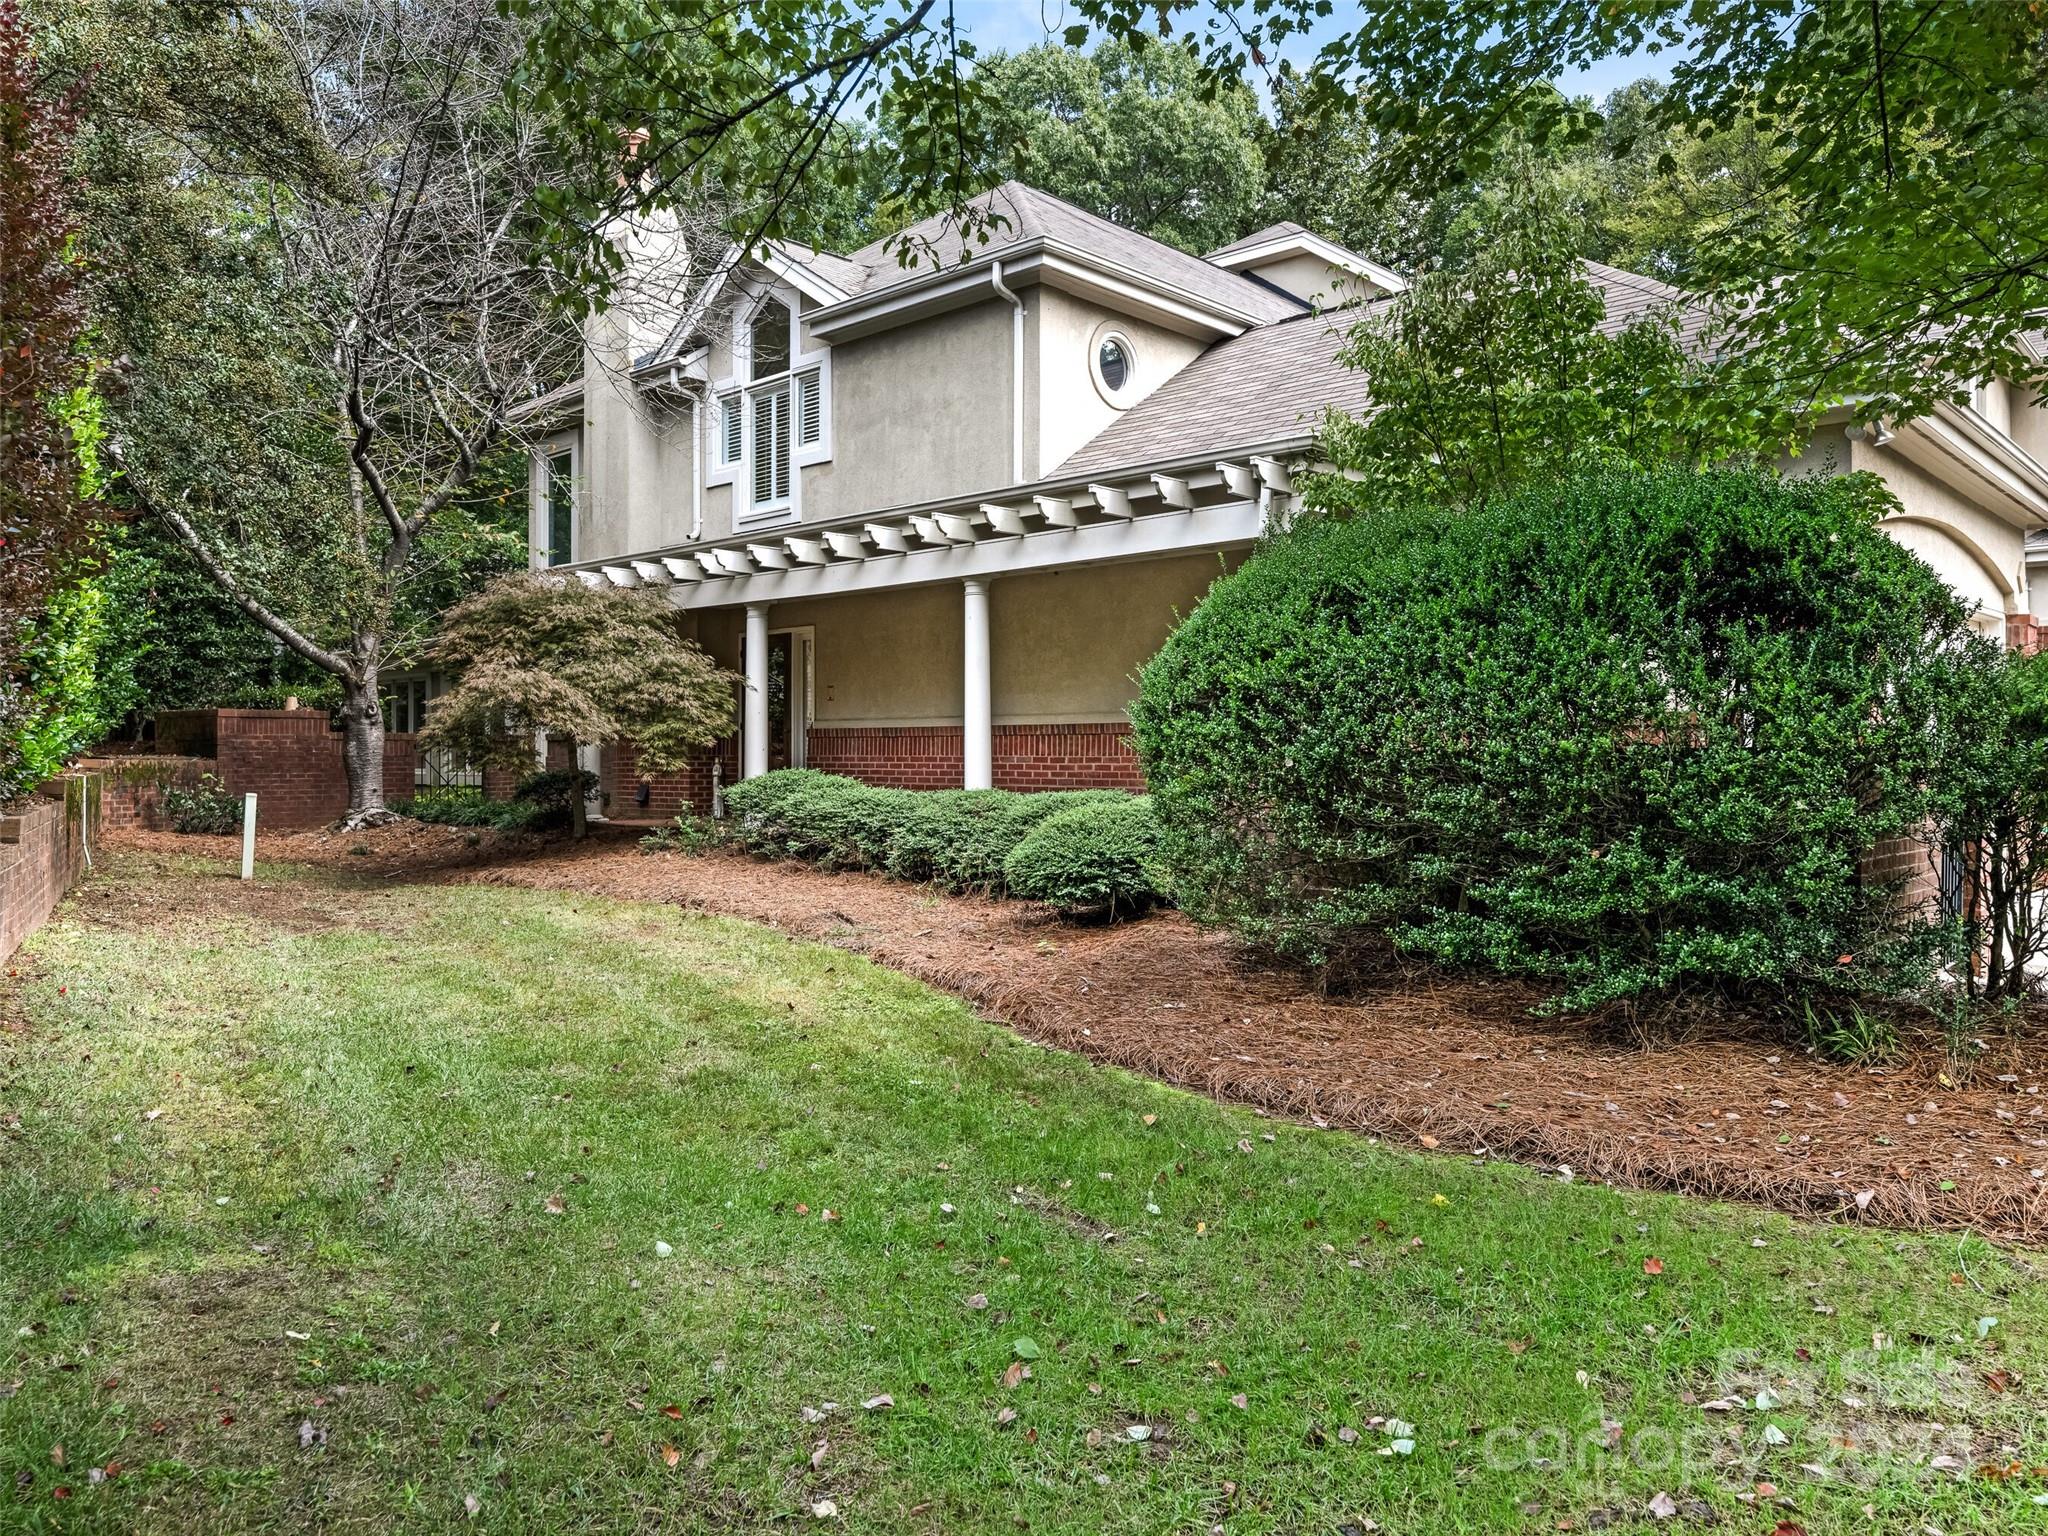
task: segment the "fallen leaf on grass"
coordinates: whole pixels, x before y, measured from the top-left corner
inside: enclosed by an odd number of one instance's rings
[[[989,1300],[985,1293],[975,1293],[966,1298],[965,1305],[972,1310],[986,1310],[989,1305]]]
[[[548,1214],[555,1215],[564,1214],[566,1209],[564,1198],[560,1193],[551,1193],[544,1201],[544,1209]]]
[[[1440,1145],[1439,1139],[1431,1135],[1423,1134],[1418,1137],[1418,1141],[1425,1149],[1436,1150]]]
[[[1017,1411],[1013,1408],[1006,1406],[999,1410],[995,1417],[995,1422],[998,1427],[1006,1426],[1015,1421],[1018,1416]]]
[[[1041,1348],[1034,1339],[1026,1336],[1013,1340],[1013,1352],[1019,1359],[1028,1361],[1040,1358]]]
[[[1654,1276],[1662,1274],[1664,1269],[1663,1261],[1659,1257],[1651,1256],[1645,1259],[1643,1263],[1643,1273]]]
[[[1001,1383],[1005,1389],[1014,1389],[1031,1374],[1029,1368],[1021,1361],[1013,1361],[1002,1374]]]
[[[820,1470],[830,1448],[829,1438],[821,1438],[812,1451],[809,1458],[810,1464],[814,1472]]]
[[[892,1396],[885,1393],[876,1395],[863,1401],[862,1407],[870,1411],[893,1408],[895,1404]]]
[[[304,1450],[327,1445],[328,1433],[324,1427],[313,1424],[309,1419],[301,1421],[297,1431],[300,1448]]]
[[[673,1469],[679,1465],[681,1458],[681,1452],[672,1444],[664,1443],[661,1448],[661,1454],[663,1462],[668,1468]]]
[[[1233,1406],[1240,1410],[1248,1410],[1248,1399],[1246,1393],[1233,1394],[1230,1400]]]
[[[1152,1437],[1153,1431],[1151,1425],[1142,1423],[1128,1426],[1125,1432],[1128,1439],[1133,1442],[1142,1442],[1149,1441]]]
[[[463,1502],[465,1512],[468,1518],[475,1519],[480,1512],[480,1503],[474,1495],[465,1495]]]
[[[1668,1492],[1660,1491],[1650,1499],[1647,1507],[1650,1514],[1658,1520],[1665,1520],[1674,1517],[1678,1511],[1676,1503]]]
[[[683,1416],[683,1411],[679,1405],[671,1403],[660,1408],[661,1414],[673,1420],[680,1420]]]
[[[811,1513],[815,1519],[827,1519],[836,1518],[839,1512],[836,1503],[832,1500],[827,1498],[818,1500],[811,1505]]]

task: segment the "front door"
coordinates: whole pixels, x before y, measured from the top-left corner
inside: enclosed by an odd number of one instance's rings
[[[769,769],[806,766],[811,695],[812,630],[804,629],[772,632],[768,662]]]

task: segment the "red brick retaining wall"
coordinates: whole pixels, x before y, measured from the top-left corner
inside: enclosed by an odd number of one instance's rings
[[[341,736],[323,710],[219,710],[165,712],[157,717],[157,738],[161,747],[212,760],[209,767],[231,794],[257,793],[259,824],[274,827],[318,826],[340,819],[349,806]],[[416,737],[406,733],[386,733],[383,763],[384,793],[387,800],[409,798],[415,793]]]

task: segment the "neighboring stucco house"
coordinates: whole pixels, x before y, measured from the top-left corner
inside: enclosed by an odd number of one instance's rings
[[[716,326],[615,313],[591,322],[585,375],[535,404],[532,559],[595,582],[662,587],[710,654],[747,676],[740,741],[721,762],[726,775],[803,764],[906,787],[1138,785],[1124,721],[1136,671],[1221,572],[1243,558],[1310,458],[1321,411],[1367,407],[1359,375],[1334,361],[1343,320],[1327,309],[1400,291],[1398,274],[1288,223],[1195,258],[1013,181],[987,195],[1004,224],[962,260],[906,266],[882,242],[842,256],[779,243],[740,267]],[[2025,539],[2048,524],[2048,417],[2029,392],[1989,384],[1973,408],[1947,408],[1891,432],[1825,425],[1799,463],[1879,473],[1904,504],[1890,529],[1958,589],[1990,633],[2022,630],[2033,611]],[[709,769],[643,783],[625,746],[598,762],[615,814],[663,815],[708,800]],[[1680,295],[1653,280],[1589,264],[1615,323]],[[912,230],[943,248],[946,226]]]

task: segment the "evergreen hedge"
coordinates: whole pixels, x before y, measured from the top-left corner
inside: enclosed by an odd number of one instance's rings
[[[1074,911],[1098,909],[1110,915],[1140,910],[1165,900],[1164,889],[1135,867],[1131,850],[1150,827],[1150,800],[1120,791],[1016,792],[998,790],[914,791],[881,788],[814,770],[779,770],[734,784],[724,791],[729,840],[762,856],[799,858],[833,867],[878,869],[908,880],[936,882],[948,889],[1026,895]],[[1042,829],[1068,817],[1054,845],[1061,874],[1055,879],[1052,864],[1025,863],[1030,890],[1012,884],[1009,860]]]
[[[1900,986],[1923,976],[1935,946],[1930,925],[1902,920],[1892,890],[1860,871],[1874,844],[1920,831],[1939,791],[1957,699],[1972,696],[1994,651],[1934,573],[1874,525],[1894,504],[1870,476],[1798,480],[1727,473],[1597,476],[1456,512],[1424,507],[1302,525],[1218,584],[1144,671],[1133,723],[1155,797],[1173,887],[1183,905],[1288,955],[1343,972],[1379,947],[1541,979],[1570,1007],[1664,990]]]
[[[1002,863],[1002,879],[1012,895],[1047,902],[1069,915],[1098,914],[1113,917],[1143,911],[1163,899],[1166,887],[1161,875],[1159,830],[1148,796],[1115,795],[1068,805],[1041,819],[1010,851]]]

